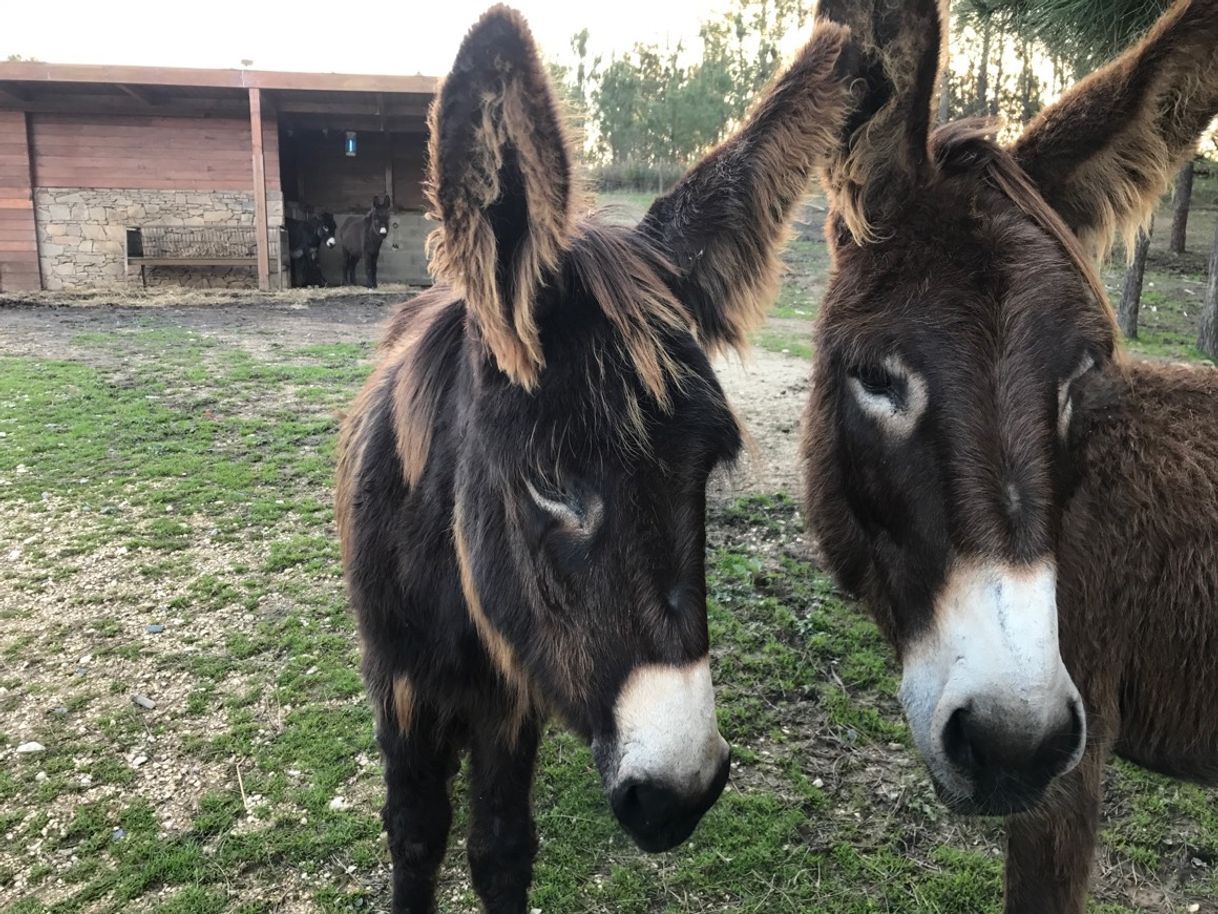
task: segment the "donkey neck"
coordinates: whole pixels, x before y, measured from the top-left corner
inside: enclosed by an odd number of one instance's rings
[[[1218,625],[1218,599],[1209,606],[1167,606],[1174,596],[1195,602],[1199,592],[1171,576],[1180,568],[1180,555],[1189,553],[1206,564],[1204,584],[1218,597],[1218,371],[1132,362],[1122,367],[1112,404],[1096,408],[1084,447],[1084,469],[1079,488],[1065,514],[1063,532],[1068,554],[1077,556],[1087,567],[1061,570],[1088,578],[1082,584],[1088,592],[1120,603],[1136,611],[1199,613],[1210,615]],[[1115,607],[1099,607],[1100,613],[1116,612]],[[1139,577],[1136,568],[1148,571]]]

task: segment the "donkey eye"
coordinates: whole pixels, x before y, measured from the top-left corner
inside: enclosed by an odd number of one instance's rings
[[[890,435],[896,438],[904,438],[911,434],[928,405],[928,387],[925,378],[894,354],[887,357],[881,363],[859,364],[848,371],[848,384],[858,408]]]
[[[898,392],[897,387],[897,382],[893,375],[881,366],[873,365],[867,365],[854,369],[851,373],[865,392],[874,396],[887,396],[894,399]]]

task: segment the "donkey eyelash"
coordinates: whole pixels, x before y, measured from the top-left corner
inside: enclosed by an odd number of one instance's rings
[[[531,481],[526,479],[525,486],[530,496],[538,507],[561,523],[564,527],[577,531],[582,534],[589,534],[599,526],[603,511],[600,499],[592,498],[587,505],[580,503],[574,495],[564,490],[554,493],[556,497],[540,492]]]
[[[1066,438],[1069,430],[1073,415],[1073,405],[1072,388],[1075,382],[1096,367],[1097,363],[1092,355],[1085,354],[1073,372],[1059,384],[1058,397],[1058,431],[1061,438]]]

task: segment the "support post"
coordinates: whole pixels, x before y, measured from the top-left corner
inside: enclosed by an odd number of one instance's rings
[[[265,291],[270,287],[268,222],[265,165],[263,142],[261,90],[252,86],[249,90],[249,99],[255,215],[258,286],[260,290]]]
[[[394,182],[393,157],[392,134],[387,131],[383,133],[385,141],[385,193],[391,200],[394,200]]]

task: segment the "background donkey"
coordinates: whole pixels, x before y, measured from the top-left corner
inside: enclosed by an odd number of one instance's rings
[[[328,212],[317,213],[309,212],[304,219],[285,218],[285,223],[288,233],[291,274],[293,287],[313,285],[324,286],[325,280],[319,265],[319,255],[321,246],[332,248],[336,243],[336,225],[333,215]]]
[[[343,256],[343,285],[356,285],[356,266],[362,259],[365,267],[366,283],[368,288],[377,288],[377,264],[381,247],[388,233],[391,214],[391,202],[389,197],[374,196],[371,210],[363,218],[349,218],[341,227],[338,236]]]
[[[1117,349],[1115,325],[1095,265],[1118,231],[1131,235],[1218,110],[1218,1],[1192,0],[1175,6],[1142,43],[1083,82],[1041,115],[1009,150],[998,147],[977,124],[948,126],[928,137],[944,25],[934,0],[822,0],[820,16],[849,25],[864,48],[862,103],[827,171],[834,273],[819,320],[814,386],[806,422],[807,513],[830,567],[844,586],[861,594],[903,661],[901,696],[914,738],[942,797],[957,811],[1007,815],[1006,911],[1022,914],[1082,913],[1097,828],[1103,766],[1112,751],[1155,771],[1218,784],[1218,372],[1131,363]]]
[[[704,569],[705,484],[712,468],[735,458],[741,436],[708,360],[720,347],[743,347],[777,281],[779,248],[794,207],[842,125],[848,95],[841,60],[847,31],[831,24],[819,31],[736,136],[711,153],[633,229],[582,216],[572,153],[543,65],[520,16],[496,6],[469,32],[431,113],[430,196],[439,227],[431,245],[438,285],[400,309],[389,327],[380,364],[345,421],[341,439],[336,511],[347,578],[362,637],[365,679],[375,709],[388,793],[383,815],[394,863],[394,912],[428,912],[452,817],[447,787],[461,749],[469,747],[472,811],[468,851],[474,886],[489,912],[524,912],[535,847],[529,795],[538,741],[548,712],[555,712],[590,743],[613,811],[641,848],[660,851],[683,841],[719,795],[728,773],[728,749],[717,729],[709,668]]]

